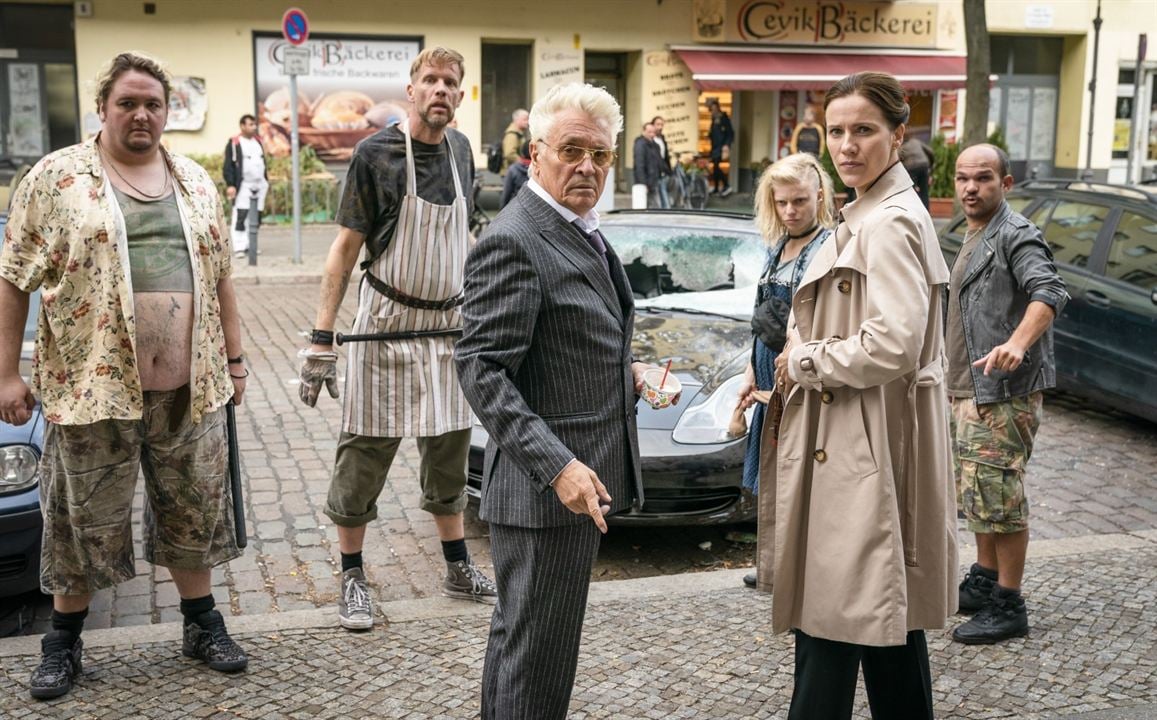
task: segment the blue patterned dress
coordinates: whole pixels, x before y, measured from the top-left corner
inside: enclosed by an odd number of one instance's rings
[[[779,259],[787,240],[783,238],[774,248],[768,251],[768,259],[760,282],[757,286],[756,306],[770,296],[775,296],[789,303],[801,283],[807,265],[814,253],[832,232],[825,227],[801,251],[796,258],[781,264]],[[743,486],[758,494],[760,447],[760,439],[767,406],[756,402],[750,425],[743,472]],[[783,347],[772,348],[765,344],[757,337],[753,337],[753,345],[751,363],[754,371],[756,390],[772,390],[774,386],[774,362]],[[783,318],[785,325],[787,318]]]

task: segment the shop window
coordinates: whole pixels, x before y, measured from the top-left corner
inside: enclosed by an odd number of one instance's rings
[[[1068,201],[1058,201],[1043,232],[1053,252],[1057,262],[1077,267],[1087,267],[1089,259],[1109,211],[1108,207],[1098,204]]]
[[[1105,272],[1107,277],[1134,285],[1148,293],[1157,288],[1157,218],[1127,211],[1122,214],[1113,239]]]

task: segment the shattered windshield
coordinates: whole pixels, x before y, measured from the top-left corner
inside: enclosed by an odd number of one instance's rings
[[[757,283],[766,262],[767,250],[756,233],[726,232],[695,228],[613,225],[607,223],[602,229],[622,261],[636,299],[636,306],[675,309],[684,308],[750,318]]]

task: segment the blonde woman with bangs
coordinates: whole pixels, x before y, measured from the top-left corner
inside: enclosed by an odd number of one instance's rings
[[[752,320],[753,344],[751,357],[739,395],[739,410],[754,406],[744,467],[743,485],[758,494],[761,457],[771,449],[775,439],[776,412],[772,411],[772,421],[765,431],[769,403],[774,387],[774,361],[784,347],[791,300],[815,251],[829,235],[834,224],[834,195],[832,182],[818,161],[808,153],[797,153],[781,159],[767,168],[761,177],[755,196],[756,221],[769,248],[767,263],[758,286]],[[761,555],[764,545],[762,528],[770,526],[773,520],[764,510],[773,506],[760,500]],[[753,588],[758,584],[756,572],[744,577],[744,583]],[[760,589],[771,590],[770,575],[758,582]]]

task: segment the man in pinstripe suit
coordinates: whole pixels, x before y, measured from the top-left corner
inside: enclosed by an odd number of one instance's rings
[[[595,206],[615,157],[615,139],[623,128],[619,106],[607,92],[588,85],[573,84],[554,87],[531,110],[532,162],[528,184],[494,221],[466,261],[464,333],[454,352],[466,399],[491,436],[484,465],[480,516],[489,523],[499,599],[492,619],[483,675],[482,716],[485,720],[565,718],[574,680],[591,569],[606,522],[604,516],[642,502],[634,409],[643,371],[651,366],[632,362],[630,345],[634,314],[631,290],[621,263],[599,231]]]

